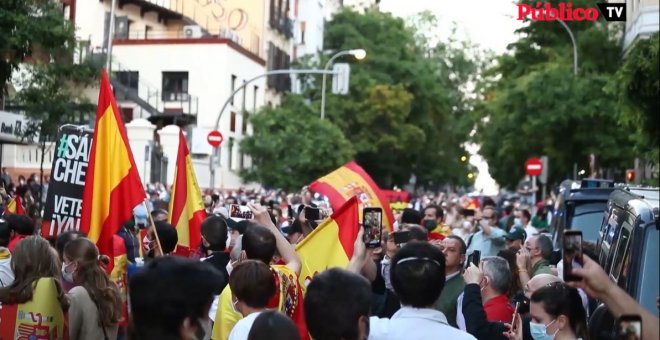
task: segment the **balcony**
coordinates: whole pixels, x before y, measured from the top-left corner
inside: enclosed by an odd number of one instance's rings
[[[656,5],[652,6],[647,5],[640,8],[632,13],[631,12],[632,20],[626,23],[625,34],[623,40],[623,49],[625,53],[637,38],[651,35],[660,30],[660,7]]]

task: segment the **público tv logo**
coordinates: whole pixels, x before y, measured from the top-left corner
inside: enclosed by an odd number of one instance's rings
[[[534,5],[524,4],[517,4],[518,10],[518,16],[517,20],[548,21],[560,20],[565,21],[596,21],[601,14],[605,20],[609,22],[626,21],[626,3],[596,3],[598,9],[594,7],[589,8],[575,7],[570,2],[560,3],[555,7],[549,3],[540,2]]]

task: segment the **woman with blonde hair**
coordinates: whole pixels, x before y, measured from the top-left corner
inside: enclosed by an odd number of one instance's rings
[[[108,340],[117,338],[118,326],[121,316],[121,298],[119,290],[115,283],[111,281],[103,267],[110,263],[109,257],[105,255],[99,255],[96,245],[86,238],[78,238],[66,244],[63,255],[64,261],[62,268],[62,275],[65,281],[77,285],[68,292],[71,305],[69,309],[69,336],[70,340],[85,339],[101,339]]]

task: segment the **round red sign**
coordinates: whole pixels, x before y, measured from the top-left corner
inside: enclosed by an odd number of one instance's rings
[[[217,130],[213,130],[208,134],[207,139],[208,143],[213,147],[215,148],[219,146],[220,146],[223,141],[223,137],[221,133]]]
[[[525,166],[525,170],[527,175],[532,176],[538,176],[542,173],[543,169],[543,164],[541,159],[539,158],[531,158],[526,161]]]

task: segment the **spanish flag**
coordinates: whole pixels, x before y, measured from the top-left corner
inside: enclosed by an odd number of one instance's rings
[[[9,214],[26,215],[26,213],[22,204],[22,201],[20,195],[16,195],[7,205],[4,211],[4,214]]]
[[[360,204],[360,208],[370,207],[380,207],[383,211],[383,226],[389,230],[393,230],[394,217],[388,201],[379,188],[367,173],[356,163],[352,161],[337,169],[325,176],[315,181],[309,186],[310,190],[319,193],[328,197],[333,210],[337,210],[351,198],[357,196]],[[358,213],[361,215],[361,208]]]
[[[336,267],[346,267],[353,255],[354,245],[360,226],[359,227],[358,199],[354,196],[338,209],[334,211],[331,217],[325,220],[310,234],[297,244],[296,251],[302,262],[302,266],[299,278],[300,285],[306,289],[306,287],[315,275],[329,268]]]
[[[102,73],[95,127],[83,195],[81,221],[81,231],[85,233],[89,239],[96,243],[101,254],[109,255],[113,260],[113,236],[123,224],[133,217],[133,208],[143,202],[146,196],[128,141],[125,129],[117,107],[107,74],[104,69]]]
[[[186,140],[182,130],[180,130],[179,139],[179,145],[175,173],[175,181],[173,186],[169,209],[169,222],[177,229],[178,237],[177,253],[181,247],[187,248],[188,252],[195,252],[201,241],[201,224],[207,216],[201,194],[194,171],[190,154],[188,149]]]
[[[3,304],[0,310],[0,339],[68,339],[69,337],[65,314],[58,299],[58,292],[61,288],[52,277],[44,277],[36,280],[33,286],[32,300],[19,304]]]

